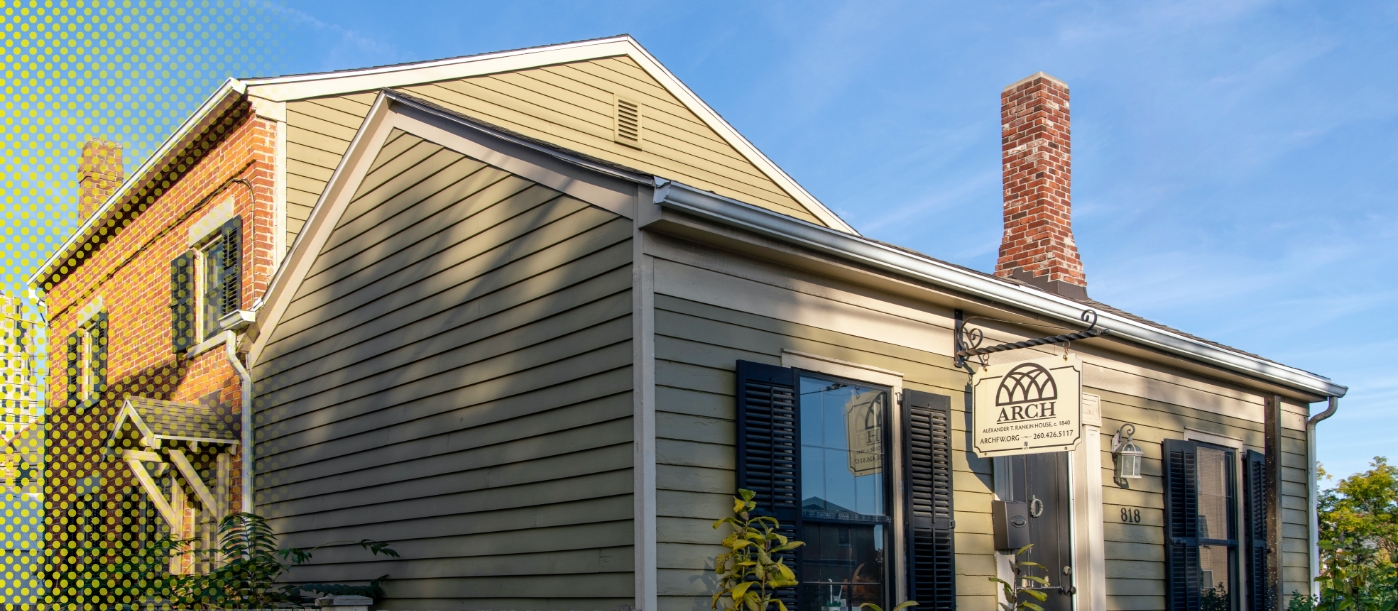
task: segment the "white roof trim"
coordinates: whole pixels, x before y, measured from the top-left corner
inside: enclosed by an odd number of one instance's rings
[[[858,235],[857,231],[841,219],[770,160],[629,35],[617,37],[402,65],[328,73],[246,80],[247,94],[275,101],[285,101],[384,89],[610,57],[627,56],[633,60],[730,145],[825,224],[838,231]]]
[[[1077,325],[1084,305],[1068,299],[973,272],[932,259],[913,255],[861,237],[841,233],[678,183],[658,180],[653,200],[657,205],[753,232],[891,272]],[[1098,312],[1098,326],[1112,330],[1111,338],[1122,339],[1222,369],[1239,373],[1310,394],[1339,397],[1347,393],[1347,388],[1319,375],[1232,350],[1109,312]]]
[[[233,100],[240,98],[244,91],[244,83],[230,78],[209,98],[138,168],[123,183],[63,244],[55,253],[48,258],[27,281],[32,287],[43,289],[42,282],[60,263],[68,258],[76,247],[86,242],[94,229],[104,222],[112,209],[124,200],[156,169],[165,165],[171,155],[180,155],[189,143],[189,139],[198,136],[211,120],[217,119]]]

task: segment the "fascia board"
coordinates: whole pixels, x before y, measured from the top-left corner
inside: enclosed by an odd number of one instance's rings
[[[139,167],[130,176],[39,268],[28,280],[29,286],[42,290],[41,283],[75,247],[85,242],[95,227],[104,222],[112,209],[125,199],[148,178],[150,173],[165,164],[171,156],[179,156],[190,143],[190,139],[201,134],[210,121],[217,119],[232,101],[240,99],[245,90],[244,83],[231,78],[226,81]]]
[[[918,280],[1077,325],[1084,305],[1063,298],[990,278],[935,261],[914,256],[860,237],[835,231],[677,183],[662,180],[657,185],[653,202],[659,206],[756,233]],[[1318,375],[1225,349],[1107,312],[1099,312],[1098,325],[1112,330],[1111,336],[1199,362],[1313,394],[1341,397],[1348,389]]]
[[[629,35],[604,39],[382,68],[265,79],[247,80],[248,94],[276,101],[286,101],[336,95],[478,76],[609,57],[626,56],[633,60],[731,146],[828,226],[842,232],[859,235],[857,231],[803,188],[748,140]]]

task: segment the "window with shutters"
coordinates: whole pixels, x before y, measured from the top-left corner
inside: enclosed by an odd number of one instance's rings
[[[225,317],[241,308],[241,218],[234,216],[210,235],[194,245],[193,249],[178,256],[171,262],[171,282],[172,348],[177,354],[193,348],[198,342],[213,339],[224,330]]]
[[[785,559],[802,584],[782,600],[793,611],[853,611],[866,602],[889,608],[903,583],[909,598],[919,600],[921,609],[951,611],[956,603],[952,511],[950,397],[909,390],[897,391],[898,387],[841,377],[857,371],[841,371],[839,375],[741,361],[737,363],[738,437],[737,487],[756,491],[761,511],[779,518],[786,534],[807,543]],[[904,432],[895,439],[894,428]]]
[[[1167,568],[1169,609],[1173,611],[1226,611],[1239,608],[1240,592],[1252,579],[1240,575],[1240,531],[1252,529],[1251,518],[1242,530],[1237,519],[1239,505],[1239,458],[1237,450],[1194,441],[1166,440],[1163,446],[1166,504]]]

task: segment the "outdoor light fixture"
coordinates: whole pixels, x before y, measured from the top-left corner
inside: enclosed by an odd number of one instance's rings
[[[1128,479],[1141,479],[1141,466],[1143,453],[1141,449],[1133,443],[1133,437],[1135,430],[1133,424],[1124,424],[1118,430],[1113,437],[1111,450],[1113,455],[1116,469],[1114,480],[1118,485],[1124,488],[1129,487]]]

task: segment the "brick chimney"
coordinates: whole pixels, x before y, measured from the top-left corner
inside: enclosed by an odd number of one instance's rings
[[[79,224],[85,221],[111,196],[124,180],[123,149],[121,144],[98,138],[93,138],[84,143],[78,169],[79,197],[77,210]]]
[[[1002,91],[1002,149],[1004,196],[1004,230],[995,275],[1017,279],[1066,297],[1086,298],[1086,279],[1073,236],[1071,221],[1071,147],[1068,85],[1040,71],[1007,87]]]

